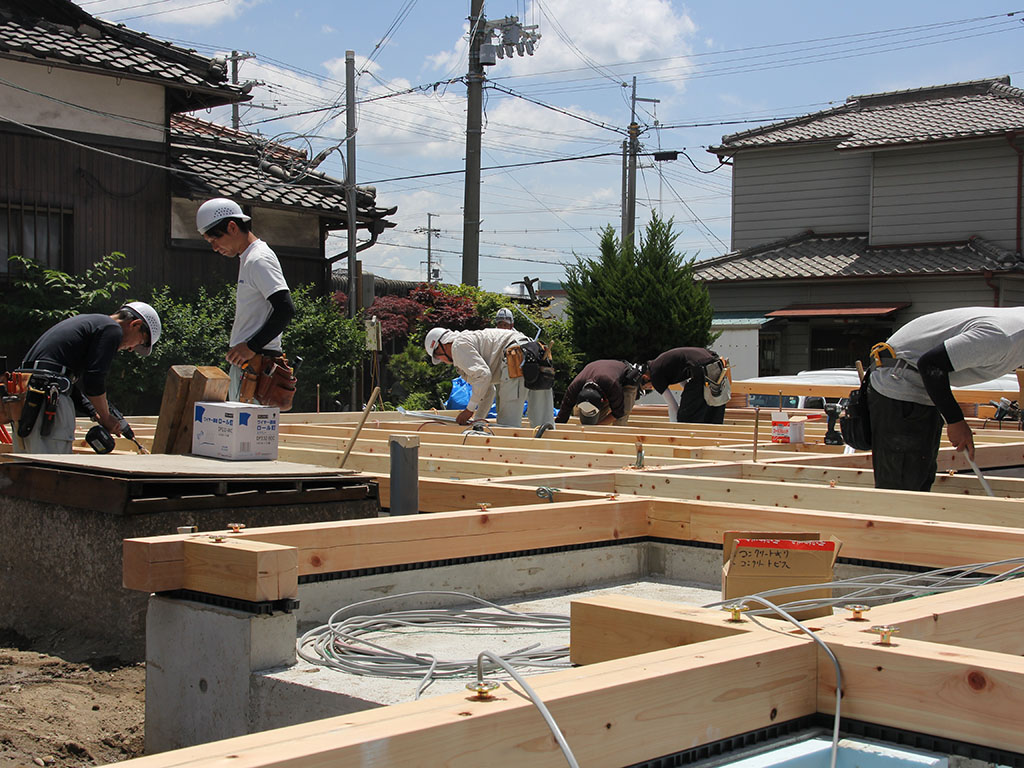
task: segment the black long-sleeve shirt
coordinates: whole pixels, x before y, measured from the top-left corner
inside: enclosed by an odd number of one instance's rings
[[[77,378],[79,387],[84,394],[92,397],[104,394],[106,390],[105,381],[115,354],[123,338],[121,327],[111,316],[100,314],[76,315],[57,323],[40,336],[24,357],[23,367],[31,367],[40,361],[65,367],[69,375]]]
[[[556,423],[566,423],[571,415],[581,389],[589,381],[593,381],[600,390],[615,418],[622,418],[624,414],[623,385],[632,368],[628,363],[617,360],[598,360],[588,363],[569,385],[564,396],[556,419]]]
[[[701,367],[713,361],[715,357],[711,352],[704,348],[681,347],[667,350],[648,364],[648,370],[653,387],[661,395],[670,385],[683,382],[695,376]]]

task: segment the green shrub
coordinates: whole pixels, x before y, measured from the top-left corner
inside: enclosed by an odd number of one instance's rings
[[[365,327],[361,318],[349,319],[342,313],[340,305],[332,297],[317,297],[313,286],[307,285],[291,292],[297,313],[283,334],[283,346],[286,354],[293,363],[300,357],[302,362],[296,375],[298,382],[293,411],[309,412],[316,411],[319,385],[319,399],[321,410],[335,410],[334,401],[347,402],[351,391],[352,372],[368,357],[365,347]]]

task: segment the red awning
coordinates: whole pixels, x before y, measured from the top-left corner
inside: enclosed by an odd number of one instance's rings
[[[911,305],[906,303],[815,304],[795,304],[766,313],[766,317],[773,318],[849,317],[885,317]]]

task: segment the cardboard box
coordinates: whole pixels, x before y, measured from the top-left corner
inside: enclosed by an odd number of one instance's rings
[[[276,460],[278,453],[278,426],[280,415],[278,408],[234,402],[199,402],[195,404],[192,447],[192,454],[234,460]]]
[[[842,544],[835,537],[821,538],[817,532],[755,532],[729,531],[724,533],[723,546],[722,599],[738,598],[777,588],[829,582],[833,580],[833,569]],[[832,590],[827,587],[790,593],[771,600],[778,603],[817,598],[831,598]],[[832,615],[831,606],[790,612],[797,620]]]
[[[771,413],[772,421],[771,442],[776,443],[804,443],[804,436],[805,418],[798,417],[791,419],[786,412],[775,412]]]

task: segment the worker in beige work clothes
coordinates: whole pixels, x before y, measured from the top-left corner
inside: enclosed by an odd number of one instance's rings
[[[530,341],[525,335],[514,329],[492,328],[458,332],[443,328],[434,328],[428,332],[424,342],[425,349],[433,364],[447,363],[455,366],[472,390],[467,407],[455,417],[458,424],[484,419],[496,393],[498,399],[497,424],[501,426],[520,427],[527,393],[522,376],[510,376],[505,351]],[[532,427],[552,421],[550,408],[545,422],[542,414],[530,414]]]

